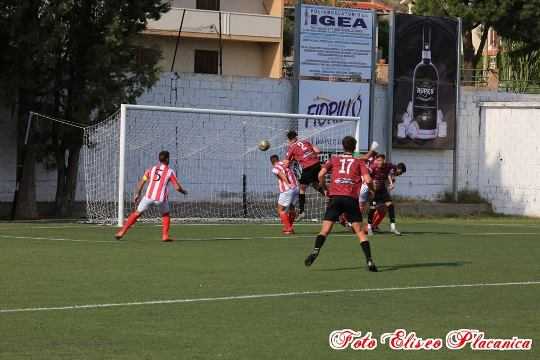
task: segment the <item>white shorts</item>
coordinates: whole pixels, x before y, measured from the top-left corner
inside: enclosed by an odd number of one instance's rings
[[[143,197],[139,204],[137,208],[137,213],[142,213],[147,210],[150,206],[154,206],[158,207],[161,212],[161,214],[164,214],[169,213],[169,205],[168,201],[158,201],[150,199]]]
[[[291,205],[295,205],[298,201],[299,194],[299,190],[298,188],[294,188],[284,192],[280,193],[278,201],[278,204],[286,208],[290,207]]]
[[[362,184],[361,187],[359,197],[359,202],[362,203],[367,203],[369,200],[369,188],[366,184]]]

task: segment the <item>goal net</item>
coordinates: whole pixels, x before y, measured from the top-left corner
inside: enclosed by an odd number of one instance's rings
[[[270,155],[276,154],[282,159],[287,151],[286,133],[290,130],[297,130],[300,139],[308,139],[321,149],[321,161],[325,161],[330,155],[341,151],[341,139],[348,135],[359,137],[359,118],[202,109],[176,108],[136,105],[122,105],[122,110],[103,121],[85,129],[84,163],[88,218],[92,222],[122,224],[124,217],[135,208],[134,193],[138,181],[146,170],[157,163],[158,153],[163,150],[170,151],[170,166],[176,171],[178,179],[189,193],[186,197],[170,188],[169,199],[172,218],[178,220],[203,221],[239,221],[275,219],[278,193],[277,179],[271,172]],[[306,219],[320,219],[327,201],[311,187],[306,194]],[[142,216],[147,220],[162,219],[157,209],[151,209]],[[257,146],[261,140],[268,140],[272,147],[267,151],[260,151]]]

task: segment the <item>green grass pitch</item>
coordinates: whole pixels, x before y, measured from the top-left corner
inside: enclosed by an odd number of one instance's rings
[[[304,267],[303,262],[319,229],[317,225],[298,225],[296,236],[284,237],[276,225],[173,225],[171,235],[178,240],[172,243],[160,243],[160,227],[153,225],[136,225],[122,242],[113,240],[113,227],[60,223],[0,223],[0,359],[308,359],[540,359],[540,221],[496,217],[477,219],[405,219],[398,225],[404,236],[398,237],[385,233],[374,236],[371,241],[374,258],[381,272],[367,273],[360,246],[352,236],[337,226],[311,269]],[[373,338],[400,327],[415,332],[421,337],[445,337],[449,330],[464,328],[481,329],[491,338],[533,338],[533,350],[526,352],[481,352],[472,350],[428,352],[395,352],[382,345],[372,352],[347,350],[337,351],[329,348],[328,337],[332,330],[345,328],[373,332]],[[471,287],[445,287],[465,284]],[[81,308],[77,305],[100,305]]]

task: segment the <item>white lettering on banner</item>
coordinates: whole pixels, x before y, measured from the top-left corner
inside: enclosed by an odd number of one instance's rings
[[[434,94],[434,89],[432,88],[423,88],[417,87],[417,94],[422,96],[426,97],[430,96]]]

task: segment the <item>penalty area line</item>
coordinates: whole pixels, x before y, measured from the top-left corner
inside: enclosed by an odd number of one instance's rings
[[[76,305],[49,307],[16,308],[8,309],[0,309],[0,314],[12,313],[54,311],[78,310],[136,306],[157,305],[174,304],[197,303],[224,301],[230,301],[273,298],[294,297],[324,295],[338,294],[380,292],[404,291],[443,289],[468,288],[521,286],[540,285],[540,281],[524,281],[522,282],[482,283],[435,285],[377,288],[341,289],[320,290],[257,294],[252,294],[231,296],[193,298],[143,301],[115,303]]]
[[[93,240],[73,239],[61,238],[39,237],[22,236],[8,235],[0,235],[0,238],[9,239],[18,239],[33,240],[56,241],[71,242],[94,243],[114,243],[118,244],[122,243],[121,241]]]

